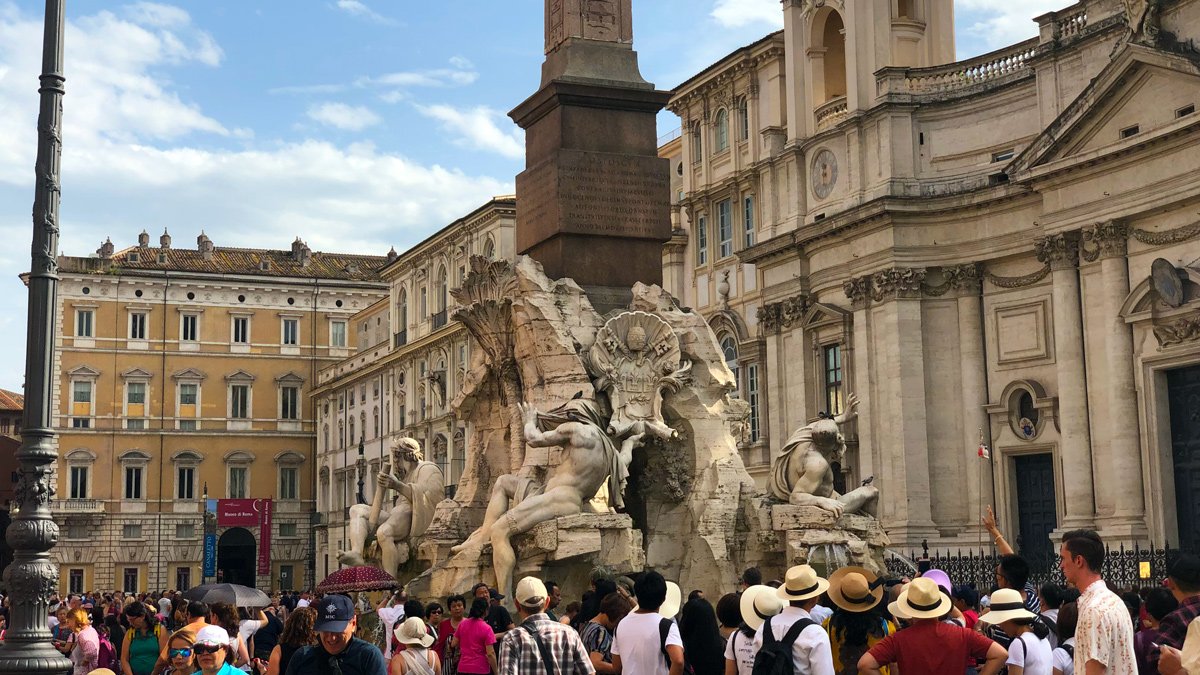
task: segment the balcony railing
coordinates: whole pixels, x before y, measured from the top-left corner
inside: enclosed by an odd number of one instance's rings
[[[105,509],[103,501],[98,499],[66,499],[64,500],[53,500],[51,507],[52,512],[59,513],[104,513]]]
[[[407,329],[398,332],[394,334],[393,347],[399,347],[407,344]]]
[[[432,320],[433,330],[439,329],[447,325],[447,311],[443,309],[443,310],[432,315]]]
[[[980,85],[999,85],[1032,74],[1032,69],[1027,61],[1037,53],[1039,38],[1032,39],[968,60],[927,68],[884,68],[877,77],[877,89],[880,96],[903,94],[917,95],[928,94],[946,94],[968,89]]]
[[[846,96],[831,99],[831,100],[820,106],[815,110],[817,132],[821,132],[834,127],[848,116],[848,104]]]

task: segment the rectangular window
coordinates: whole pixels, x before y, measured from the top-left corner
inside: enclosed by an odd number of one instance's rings
[[[230,396],[231,402],[230,417],[236,419],[249,419],[249,385],[231,385],[230,390]]]
[[[1133,137],[1140,133],[1140,125],[1134,125],[1120,130],[1119,135],[1121,139],[1125,139]]]
[[[697,164],[701,162],[703,158],[702,135],[698,122],[692,127],[691,134],[691,147],[692,161]]]
[[[142,467],[126,467],[125,472],[124,495],[124,499],[143,499],[143,490],[142,479],[143,471]]]
[[[94,337],[94,312],[90,309],[81,309],[76,311],[75,334],[78,337],[84,337],[89,338]]]
[[[290,591],[294,590],[294,565],[281,565],[279,574],[280,590],[285,591]],[[327,561],[328,557],[326,554],[326,566],[328,566]]]
[[[421,319],[427,318],[428,314],[427,289],[423,287],[420,290],[420,304],[419,306]]]
[[[1011,149],[993,153],[992,158],[993,163],[1012,160],[1015,155],[1015,151]]]
[[[346,321],[332,321],[331,325],[330,346],[337,348],[345,348],[347,344],[346,325]]]
[[[66,537],[69,539],[88,539],[91,535],[91,529],[87,523],[68,523],[66,531]]]
[[[196,468],[190,467],[178,467],[177,472],[177,491],[176,498],[180,500],[191,500],[195,498],[195,478]]]
[[[825,396],[826,412],[831,416],[841,415],[843,403],[843,372],[841,351],[839,345],[831,345],[823,348],[825,376]]]
[[[230,467],[229,472],[229,498],[238,499],[243,499],[247,497],[248,475],[248,467]]]
[[[190,420],[179,420],[179,430],[190,431],[194,431],[198,429],[198,424],[197,420],[192,419]]]
[[[142,418],[128,418],[126,421],[126,430],[144,430],[146,427],[146,420]]]
[[[142,526],[139,524],[125,524],[123,527],[123,539],[127,540],[134,539],[140,539],[142,536]]]
[[[294,346],[299,344],[298,336],[299,328],[299,323],[297,319],[284,319],[282,326],[283,333],[282,340],[282,344]]]
[[[77,381],[73,383],[73,397],[72,399],[74,403],[92,403],[92,383],[89,381]]]
[[[70,594],[82,594],[84,591],[84,569],[73,568],[69,570],[69,580],[68,589]]]
[[[731,200],[724,200],[718,203],[718,229],[720,258],[724,258],[733,254],[733,246],[732,207]]]
[[[697,221],[697,237],[696,241],[697,247],[697,264],[700,266],[706,265],[708,260],[707,221],[706,216],[700,216]]]
[[[133,405],[145,405],[146,384],[142,382],[129,382],[127,385],[127,403]]]
[[[739,100],[738,107],[739,140],[744,141],[749,139],[750,123],[750,119],[747,100],[743,98]]]
[[[90,428],[90,419],[86,418],[73,418],[71,423],[72,428]]]
[[[176,583],[175,588],[183,589],[184,588],[192,588],[191,577],[191,569],[186,567],[178,567],[176,570]]]
[[[135,594],[139,592],[139,570],[136,568],[124,568],[123,573],[123,592]]]
[[[298,467],[280,467],[280,476],[279,499],[286,500],[294,500],[298,499],[299,471]]]
[[[298,528],[296,523],[281,523],[279,527],[279,533],[280,537],[294,537],[298,536]]]
[[[299,387],[286,386],[281,388],[281,418],[285,420],[299,420]]]
[[[755,227],[754,196],[746,196],[744,199],[744,248],[749,248],[753,246],[755,242]]]
[[[196,535],[195,525],[190,523],[178,524],[176,526],[175,533],[176,539],[193,539]]]
[[[181,317],[181,335],[180,339],[183,341],[198,341],[198,323],[199,317],[196,315],[188,314]]]
[[[751,443],[757,443],[760,437],[760,404],[758,364],[751,364],[747,366],[747,397],[750,408],[749,428],[750,440]]]
[[[179,401],[180,405],[197,405],[198,401],[198,389],[199,385],[194,383],[181,383],[179,386]]]
[[[238,344],[249,344],[249,317],[233,317],[233,335],[232,342]]]
[[[143,312],[130,312],[129,329],[129,339],[136,340],[143,340],[147,339],[146,327],[147,325],[147,315]]]
[[[89,467],[83,466],[72,466],[70,469],[70,499],[88,499],[88,487]]]

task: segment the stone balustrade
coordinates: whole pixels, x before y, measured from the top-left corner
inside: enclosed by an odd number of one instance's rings
[[[105,513],[105,506],[103,501],[98,499],[58,499],[51,502],[51,511],[54,513],[73,514],[90,513]]]
[[[1039,26],[1039,41],[1044,44],[1055,41],[1069,40],[1082,33],[1088,26],[1088,14],[1086,3],[1082,2],[1076,5],[1057,12],[1050,12],[1038,18]]]
[[[981,86],[1001,85],[1032,74],[1032,69],[1027,61],[1037,53],[1039,38],[1033,38],[1018,44],[964,61],[928,68],[884,68],[877,75],[877,92],[880,97],[900,95],[947,95]]]
[[[817,107],[815,111],[816,123],[816,129],[818,133],[832,128],[845,119],[849,115],[847,98],[844,95],[833,99]]]

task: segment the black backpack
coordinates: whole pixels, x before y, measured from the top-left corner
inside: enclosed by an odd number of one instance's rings
[[[660,643],[660,649],[669,671],[671,665],[671,661],[668,653],[666,649],[666,645],[670,629],[675,620],[668,618],[662,618],[659,625]]]
[[[794,664],[792,656],[792,648],[801,633],[809,626],[817,625],[815,621],[806,618],[798,621],[790,627],[782,640],[776,640],[768,618],[763,627],[763,645],[755,657],[751,675],[794,675]]]

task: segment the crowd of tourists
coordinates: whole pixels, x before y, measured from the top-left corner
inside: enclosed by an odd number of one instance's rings
[[[983,594],[936,568],[913,578],[887,578],[860,567],[839,568],[823,579],[810,565],[792,566],[781,579],[764,583],[756,567],[744,571],[737,592],[724,595],[713,605],[702,590],[692,590],[685,600],[679,587],[654,571],[615,579],[598,573],[579,602],[564,603],[557,583],[525,576],[514,590],[515,617],[505,606],[506,597],[480,582],[469,593],[425,603],[401,590],[372,609],[345,595],[284,594],[262,610],[185,601],[180,594],[70,596],[52,608],[51,624],[55,646],[72,660],[75,675],[231,675],[248,672],[270,675],[794,675],[993,675],[1004,671],[1011,675],[1200,675],[1200,589],[1200,558],[1184,554],[1171,561],[1163,586],[1136,590],[1111,588],[1102,577],[1105,547],[1095,531],[1066,532],[1060,549],[1066,586],[1029,584],[1029,566],[988,523],[1002,554],[995,572],[995,586]],[[374,614],[387,638],[379,645],[356,636],[366,614]]]

